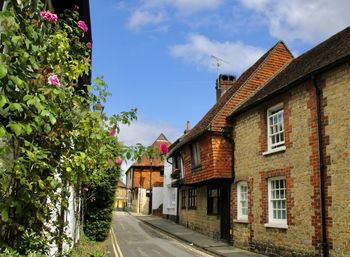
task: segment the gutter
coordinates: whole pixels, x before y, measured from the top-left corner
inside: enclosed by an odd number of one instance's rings
[[[232,120],[231,121],[237,116],[253,108],[258,106],[263,103],[272,99],[286,92],[292,88],[299,85],[303,83],[309,79],[317,75],[327,71],[333,68],[341,65],[345,63],[350,60],[350,54],[349,54],[337,60],[318,69],[312,71],[287,84],[286,86],[279,89],[275,91],[270,94],[265,96],[246,106],[242,108],[238,107],[238,111],[235,110],[225,118],[228,120]],[[258,90],[264,89],[264,86]]]
[[[323,150],[324,144],[322,134],[323,136],[321,117],[321,100],[322,92],[317,82],[316,76],[312,75],[311,78],[316,91],[316,103],[317,119],[318,133],[319,149],[320,181],[321,208],[321,218],[322,240],[322,252],[323,257],[329,257],[329,243],[327,237],[327,232],[326,201],[325,177],[326,176],[325,171],[324,155]]]

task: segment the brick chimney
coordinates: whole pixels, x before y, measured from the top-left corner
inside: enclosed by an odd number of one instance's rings
[[[236,77],[233,75],[228,75],[220,74],[218,78],[216,80],[216,101],[218,102],[219,100],[224,94],[228,89],[234,85],[236,81]]]
[[[191,128],[190,127],[190,121],[187,121],[186,125],[186,129],[184,130],[184,134],[185,134],[189,132]]]

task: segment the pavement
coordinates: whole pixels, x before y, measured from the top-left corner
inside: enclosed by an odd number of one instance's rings
[[[195,247],[217,256],[230,257],[266,257],[266,256],[241,249],[234,247],[223,241],[218,241],[211,238],[202,234],[187,228],[172,221],[155,216],[151,215],[144,215],[136,213],[128,212],[139,220],[147,224],[156,229],[161,231],[174,238],[182,241],[187,243],[191,246]]]

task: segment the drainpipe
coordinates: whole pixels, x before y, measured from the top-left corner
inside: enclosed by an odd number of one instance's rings
[[[322,135],[323,133],[322,129],[321,114],[321,97],[322,93],[317,83],[317,78],[313,75],[311,78],[316,91],[316,97],[317,119],[318,132],[319,148],[319,154],[320,176],[320,183],[321,205],[321,215],[322,237],[322,247],[323,257],[329,257],[329,246],[327,238],[327,231],[326,208],[326,203],[325,180],[325,167],[323,149],[324,144]]]

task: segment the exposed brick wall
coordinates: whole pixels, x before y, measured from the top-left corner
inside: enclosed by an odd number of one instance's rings
[[[254,238],[254,232],[252,224],[254,223],[254,213],[250,210],[253,210],[254,206],[253,196],[252,192],[254,192],[254,183],[253,178],[250,177],[248,180],[248,206],[249,210],[248,215],[248,220],[249,226],[248,224],[249,232],[249,244],[251,244],[253,242]]]

